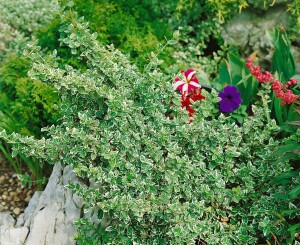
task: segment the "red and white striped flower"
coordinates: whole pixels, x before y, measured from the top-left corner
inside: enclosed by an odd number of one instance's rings
[[[198,80],[195,75],[196,73],[196,71],[192,69],[189,69],[185,71],[182,71],[184,74],[183,78],[176,77],[174,83],[173,81],[173,86],[174,90],[179,90],[181,94],[184,94],[186,91],[186,94],[189,94],[191,91],[192,90],[199,88],[201,88],[201,85],[200,85]]]

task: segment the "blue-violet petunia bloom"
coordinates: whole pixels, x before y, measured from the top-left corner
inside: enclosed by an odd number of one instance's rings
[[[219,101],[220,111],[224,113],[228,113],[232,112],[238,108],[241,104],[242,100],[239,92],[235,86],[227,86],[224,88],[224,92],[219,92],[218,96],[221,98],[221,101]]]

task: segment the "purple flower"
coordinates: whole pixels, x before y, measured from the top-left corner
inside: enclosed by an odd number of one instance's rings
[[[219,103],[220,107],[219,107],[221,112],[225,113],[229,113],[234,111],[235,110],[240,106],[242,101],[239,92],[235,86],[227,86],[224,88],[224,92],[219,92],[218,96],[222,99],[221,100]]]

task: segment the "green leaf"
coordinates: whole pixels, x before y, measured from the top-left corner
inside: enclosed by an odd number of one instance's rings
[[[177,30],[173,32],[173,36],[176,40],[177,39],[180,37],[180,33],[179,30]]]
[[[73,1],[69,1],[67,4],[68,7],[73,7],[74,6],[74,2]]]
[[[294,142],[290,142],[285,145],[279,147],[278,150],[277,150],[273,153],[275,157],[276,156],[281,156],[287,153],[288,152],[293,152],[295,150],[300,149],[300,143]]]
[[[300,223],[298,223],[293,225],[292,225],[287,229],[291,232],[292,236],[293,238],[295,233],[296,234],[298,231],[299,233],[300,227]]]
[[[273,44],[275,48],[274,54],[272,60],[272,70],[273,74],[276,70],[278,72],[280,76],[282,81],[285,82],[289,80],[295,73],[295,63],[291,50],[288,38],[286,32],[277,28],[271,30],[267,30],[266,34],[269,39]]]
[[[100,219],[102,219],[104,214],[103,210],[99,209],[101,210],[98,210],[98,215],[97,213],[98,219],[102,220]]]
[[[295,199],[295,198],[299,199],[300,197],[300,185],[297,186],[293,188],[293,189],[289,191],[288,196],[289,194],[290,198]]]
[[[229,53],[227,58],[228,58],[229,67],[231,75],[231,85],[233,85],[237,86],[239,82],[242,78],[242,70],[244,66],[244,64],[237,55],[233,54],[234,53]]]
[[[289,200],[289,197],[286,195],[281,194],[279,193],[275,193],[274,195],[277,200]]]
[[[229,71],[229,66],[228,62],[224,59],[222,59],[221,63],[220,61],[219,70],[219,81],[222,85],[224,83],[228,84],[231,84],[231,79]]]
[[[178,42],[176,40],[172,39],[173,40],[168,40],[167,44],[168,43],[170,45],[174,45]]]
[[[296,170],[298,171],[293,171],[285,173],[280,174],[280,175],[275,178],[275,182],[282,181],[280,180],[287,179],[291,179],[299,175],[299,172],[300,170]]]
[[[297,158],[297,154],[296,154],[292,152],[289,152],[285,154],[281,157],[279,157],[276,161],[276,163],[284,161],[288,161],[295,158],[296,156]]]
[[[283,124],[284,120],[283,118],[282,107],[283,107],[281,103],[281,100],[277,98],[276,97],[274,93],[273,94],[273,98],[272,102],[276,118],[277,121],[279,125]]]

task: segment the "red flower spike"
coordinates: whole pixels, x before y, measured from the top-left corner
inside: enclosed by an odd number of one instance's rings
[[[250,71],[253,76],[255,76],[260,83],[266,83],[264,84],[270,83],[272,84],[272,88],[275,93],[276,93],[276,97],[281,99],[282,100],[281,104],[289,104],[293,103],[300,98],[296,95],[291,91],[287,87],[297,84],[297,80],[293,78],[290,79],[285,85],[283,84],[273,77],[271,73],[267,71],[264,74],[261,70],[260,66],[254,66],[253,63],[253,57],[249,57],[246,62],[246,66]]]
[[[297,84],[297,80],[294,78],[292,78],[288,81],[292,84],[290,85],[296,85]]]

